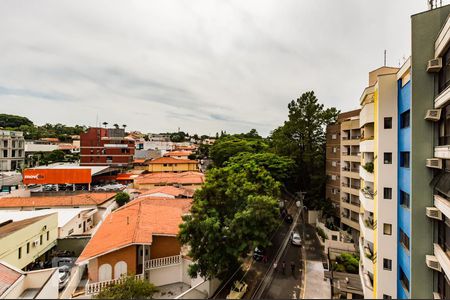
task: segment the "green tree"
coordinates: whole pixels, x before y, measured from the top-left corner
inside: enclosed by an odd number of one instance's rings
[[[214,277],[223,278],[240,266],[242,258],[246,256],[249,250],[256,246],[267,246],[278,221],[279,210],[277,198],[280,192],[280,184],[271,177],[268,171],[252,162],[240,167],[232,165],[221,168],[213,168],[207,174],[207,180],[203,187],[195,193],[190,215],[183,217],[184,223],[180,225],[179,238],[182,244],[190,245],[190,255],[195,263],[190,266],[189,274],[194,277],[198,275],[210,278]]]
[[[288,106],[289,110],[288,120],[284,122],[284,125],[279,127],[273,131],[270,139],[271,150],[280,155],[287,156],[293,159],[296,163],[295,171],[290,184],[291,189],[300,189],[307,192],[305,203],[308,208],[320,209],[325,201],[325,185],[326,181],[325,166],[325,129],[326,125],[335,122],[339,113],[334,107],[325,109],[323,104],[320,104],[313,91],[302,94],[297,100],[290,102]]]
[[[115,200],[119,207],[120,207],[124,205],[130,201],[130,197],[128,193],[124,192],[118,192],[115,197]]]
[[[14,115],[4,114],[0,114],[0,128],[17,128],[24,125],[29,126],[34,126],[33,122],[27,118],[25,117]]]
[[[120,282],[109,286],[104,289],[98,294],[93,298],[100,299],[152,299],[153,296],[158,290],[153,284],[144,279],[137,279],[133,276],[128,276]]]
[[[229,165],[233,164],[239,167],[251,161],[255,162],[257,165],[262,167],[267,170],[274,179],[283,183],[287,182],[290,177],[291,177],[295,163],[291,158],[267,152],[261,153],[257,153],[241,152],[236,155],[231,157],[224,165]]]
[[[251,152],[256,153],[265,151],[268,147],[267,143],[262,139],[246,139],[241,137],[235,136],[227,136],[216,141],[211,147],[209,153],[211,158],[215,165],[219,167],[223,166],[226,161],[239,153],[244,152]]]

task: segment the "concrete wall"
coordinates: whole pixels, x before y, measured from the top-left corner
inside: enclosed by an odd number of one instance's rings
[[[177,238],[176,237],[162,236],[157,236],[153,235],[153,239],[150,254],[150,258],[152,259],[164,257],[172,256],[180,254],[181,246]]]
[[[404,76],[397,81],[398,87],[398,152],[407,151],[411,152],[411,127],[407,128],[400,128],[400,115],[411,109],[411,81],[403,82],[402,78],[405,78]],[[411,238],[411,210],[401,205],[398,200],[398,228],[397,237],[399,237],[400,229]],[[410,168],[401,167],[398,163],[398,190],[397,199],[400,199],[400,191],[410,194],[411,192],[411,175]],[[410,259],[410,252],[399,244],[397,245],[397,260],[398,268],[401,268],[410,281],[411,278]],[[408,298],[408,295],[402,287],[399,279],[397,277],[397,297],[403,299]]]
[[[56,243],[58,232],[58,223],[57,214],[52,214],[38,221],[12,233],[0,239],[1,250],[0,259],[20,269],[21,269],[28,265],[47,251]],[[18,251],[21,247],[21,257],[19,260]],[[27,243],[30,243],[29,252],[27,254]],[[39,243],[35,246],[32,245],[35,240]],[[42,236],[42,244],[40,244],[40,236]],[[47,241],[47,232],[49,232],[49,238]],[[46,226],[45,231],[43,228]]]
[[[425,255],[433,253],[433,233],[432,222],[425,216],[425,208],[433,205],[433,193],[432,188],[429,184],[433,176],[432,170],[425,167],[425,160],[433,156],[434,135],[433,124],[424,120],[426,111],[434,107],[435,90],[434,85],[435,80],[433,75],[426,72],[427,62],[434,57],[434,43],[450,12],[450,6],[448,6],[418,14],[412,16],[412,50],[411,63],[412,67],[411,76],[412,87],[411,108],[411,180],[412,184],[411,189],[411,239],[410,243],[411,263],[410,298],[431,298],[433,290],[433,272],[425,265]]]
[[[374,274],[375,284],[374,289],[376,298],[382,298],[384,294],[395,298],[397,294],[396,286],[397,270],[397,266],[395,262],[397,257],[397,240],[396,236],[397,228],[397,125],[397,80],[396,73],[392,74],[387,74],[378,76],[378,82],[375,88],[375,141],[376,149],[375,156],[379,157],[375,160],[375,183],[376,191],[374,213],[374,218],[377,222],[377,228],[375,232],[374,246],[377,256],[377,261],[374,267]],[[384,117],[392,117],[392,129],[384,129]],[[383,265],[383,259],[388,259],[392,260],[392,270],[384,270]],[[384,188],[392,188],[392,199],[384,199]],[[392,228],[391,235],[384,234],[383,230],[384,224],[391,224]],[[384,162],[384,153],[392,153],[392,161],[389,165]]]
[[[149,271],[149,281],[155,285],[157,286],[161,286],[174,283],[181,282],[183,281],[182,270],[183,264],[178,264],[180,265],[175,265],[166,267],[156,268],[158,269],[153,269]]]

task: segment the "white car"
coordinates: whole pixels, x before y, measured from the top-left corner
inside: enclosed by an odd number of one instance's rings
[[[301,238],[299,233],[295,231],[294,230],[291,234],[291,235],[290,239],[292,244],[295,245],[301,246]]]
[[[70,276],[70,267],[66,265],[62,265],[64,266],[59,267],[59,290],[62,290],[67,284],[69,280]]]
[[[235,281],[232,288],[231,288],[230,292],[227,296],[226,299],[241,299],[246,292],[249,285],[244,282]]]

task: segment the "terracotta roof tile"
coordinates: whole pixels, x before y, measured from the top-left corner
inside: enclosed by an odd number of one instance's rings
[[[194,193],[194,191],[190,189],[184,188],[180,188],[172,186],[159,186],[161,187],[157,187],[150,189],[146,190],[142,190],[142,191],[139,197],[141,197],[147,195],[157,194],[159,193],[171,195],[176,197],[179,196],[192,197]]]
[[[0,208],[15,207],[40,207],[47,206],[45,207],[64,206],[78,206],[99,205],[114,197],[116,193],[84,193],[82,194],[66,196],[56,196],[34,197],[14,197],[0,198]]]
[[[144,197],[139,199],[134,200],[113,212],[106,218],[82,252],[77,262],[82,262],[112,251],[134,244],[151,244],[153,235],[161,234],[166,235],[177,235],[179,230],[179,225],[182,221],[181,216],[188,212],[192,203],[192,199],[157,198],[149,197]]]
[[[149,164],[160,164],[171,163],[175,164],[179,163],[198,164],[198,162],[194,160],[184,159],[179,159],[171,157],[159,157],[161,158],[156,158],[150,161]]]
[[[204,183],[204,174],[199,172],[183,172],[179,173],[167,172],[160,173],[153,173],[142,175],[135,179],[135,183],[140,184],[168,184],[166,185],[175,184],[200,184]]]
[[[190,151],[170,151],[172,152],[168,152],[163,155],[165,156],[169,156],[167,157],[176,156],[188,156],[192,154],[192,152]]]
[[[7,266],[1,262],[0,263],[0,296],[13,284],[23,275],[21,273]]]

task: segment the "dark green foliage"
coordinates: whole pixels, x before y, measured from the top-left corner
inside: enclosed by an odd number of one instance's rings
[[[327,125],[336,121],[338,112],[335,108],[331,108],[325,109],[323,105],[319,103],[313,91],[302,94],[297,100],[290,102],[288,106],[289,110],[288,120],[281,126],[274,130],[270,138],[270,146],[272,151],[280,155],[292,158],[296,163],[292,180],[288,185],[292,190],[300,189],[307,192],[305,201],[305,205],[310,209],[321,209],[325,201],[325,185],[326,181],[325,168],[325,129]]]
[[[368,162],[363,166],[366,171],[370,173],[373,173],[374,169],[374,165],[373,162]]]
[[[0,128],[17,128],[23,125],[28,126],[33,126],[33,122],[27,118],[25,117],[14,115],[4,114],[0,114]]]
[[[181,131],[180,132],[176,132],[171,134],[170,136],[170,140],[173,142],[184,142],[186,140],[187,134]]]
[[[191,246],[190,255],[195,262],[189,270],[191,276],[199,276],[224,278],[241,264],[242,258],[247,256],[248,251],[256,246],[268,246],[270,235],[277,226],[279,212],[277,198],[280,192],[280,184],[272,178],[266,170],[252,161],[242,166],[231,165],[221,168],[213,168],[207,174],[207,180],[203,187],[195,193],[190,215],[183,217],[184,222],[180,227],[179,238],[182,244],[187,244]]]
[[[99,293],[93,298],[100,299],[152,299],[154,293],[158,292],[158,289],[151,283],[146,280],[136,279],[132,276],[127,276],[122,282],[109,286]]]
[[[359,270],[359,258],[357,255],[348,253],[342,253],[341,255],[336,257],[336,260],[334,264],[333,262],[332,268],[333,266],[333,271],[344,272],[354,274],[358,274]]]
[[[115,197],[115,200],[119,207],[120,207],[129,202],[130,201],[130,197],[128,193],[122,192],[118,192]]]
[[[232,165],[241,166],[251,161],[262,167],[267,170],[274,179],[283,183],[289,179],[292,174],[295,164],[293,160],[287,157],[280,156],[273,153],[265,152],[261,153],[257,153],[241,152],[234,156],[229,159],[224,165]]]

